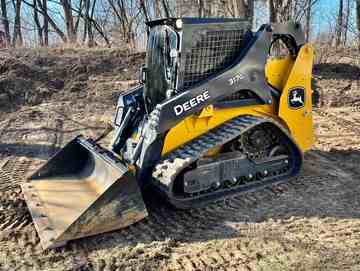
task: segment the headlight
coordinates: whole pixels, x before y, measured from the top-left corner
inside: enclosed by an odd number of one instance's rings
[[[175,23],[175,25],[177,29],[182,29],[183,23],[181,19],[177,19]]]

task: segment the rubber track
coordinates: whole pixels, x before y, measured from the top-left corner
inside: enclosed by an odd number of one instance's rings
[[[172,200],[173,196],[172,193],[174,181],[180,172],[197,160],[204,156],[209,150],[225,144],[236,138],[240,135],[261,124],[266,123],[272,123],[278,127],[291,140],[286,131],[280,127],[271,119],[247,115],[244,115],[233,119],[199,137],[184,145],[167,155],[155,166],[152,176],[156,187],[161,189],[176,207],[183,208],[188,208],[187,205],[191,206],[191,208],[197,207],[197,203],[200,207],[203,203],[200,201],[184,204],[175,200]],[[266,185],[266,180],[263,184]],[[239,186],[233,188],[239,188]],[[210,201],[208,198],[206,201]],[[221,189],[219,192],[222,193]]]
[[[242,117],[233,119],[217,128],[214,129],[194,140],[186,144],[172,152],[163,159],[157,164],[153,173],[153,177],[166,187],[170,187],[176,177],[181,171],[192,163],[200,158],[208,152],[208,150],[224,144],[232,140],[253,127],[265,121],[265,119],[252,116],[242,116]]]

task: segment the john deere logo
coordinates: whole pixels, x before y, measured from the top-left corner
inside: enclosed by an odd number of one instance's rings
[[[289,91],[288,102],[290,108],[295,109],[299,109],[305,106],[305,89],[303,88],[294,88]]]

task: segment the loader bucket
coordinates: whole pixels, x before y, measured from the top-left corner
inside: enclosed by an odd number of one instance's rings
[[[112,152],[104,149],[91,140],[87,140],[80,136],[70,142],[56,154],[42,167],[29,177],[30,182],[22,185],[23,194],[31,214],[43,248],[52,248],[61,246],[70,240],[123,228],[140,220],[147,216],[147,211],[136,179],[121,160],[114,156]]]

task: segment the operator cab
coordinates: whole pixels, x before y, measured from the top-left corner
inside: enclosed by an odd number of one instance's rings
[[[177,59],[179,47],[179,42],[180,38],[179,35],[171,25],[156,25],[150,28],[150,30],[147,48],[146,63],[146,78],[144,92],[145,101],[149,113],[154,109],[155,105],[160,103],[171,96],[176,87],[177,69]]]
[[[213,76],[218,74],[230,67],[239,56],[241,52],[252,37],[249,21],[243,19],[233,18],[167,18],[148,22],[149,35],[147,47],[147,51],[145,68],[141,72],[144,84],[144,98],[147,112],[151,112],[157,104],[161,103],[180,92],[191,88],[203,81],[208,80]]]

